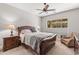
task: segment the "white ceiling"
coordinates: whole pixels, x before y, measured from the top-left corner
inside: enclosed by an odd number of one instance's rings
[[[44,16],[50,15],[53,14],[60,12],[65,11],[72,9],[79,8],[79,3],[48,3],[49,5],[49,9],[53,9],[53,8],[57,10],[55,12],[51,11],[46,13],[38,14],[42,11],[35,10],[38,9],[42,9],[44,7],[43,3],[9,3],[7,4],[20,9],[31,13],[41,17]]]

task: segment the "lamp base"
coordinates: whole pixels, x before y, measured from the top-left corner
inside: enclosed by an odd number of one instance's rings
[[[13,30],[11,30],[11,32],[10,36],[13,36]]]

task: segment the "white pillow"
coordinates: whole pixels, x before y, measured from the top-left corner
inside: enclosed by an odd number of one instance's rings
[[[23,30],[22,29],[21,34],[29,33],[32,33],[31,30],[27,29]]]
[[[40,29],[38,28],[36,28],[36,32],[40,32]]]

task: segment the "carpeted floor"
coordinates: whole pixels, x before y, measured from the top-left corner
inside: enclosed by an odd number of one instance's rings
[[[32,55],[34,54],[30,51],[25,49],[24,47],[20,46],[19,47],[9,50],[5,52],[0,51],[0,55]]]
[[[74,49],[73,48],[69,48],[60,42],[60,40],[57,40],[56,43],[55,47],[54,47],[46,54],[51,55],[74,55]]]
[[[57,39],[56,44],[47,54],[48,55],[74,55],[74,50],[70,48],[69,48],[60,42],[60,40],[58,40]],[[33,55],[33,53],[27,49],[26,50],[23,46],[19,46],[19,47],[9,50],[5,52],[0,51],[0,55]]]

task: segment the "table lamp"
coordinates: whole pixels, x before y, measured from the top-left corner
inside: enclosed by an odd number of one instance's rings
[[[11,30],[11,32],[10,36],[13,36],[13,30],[15,29],[15,25],[11,24],[7,27]]]

